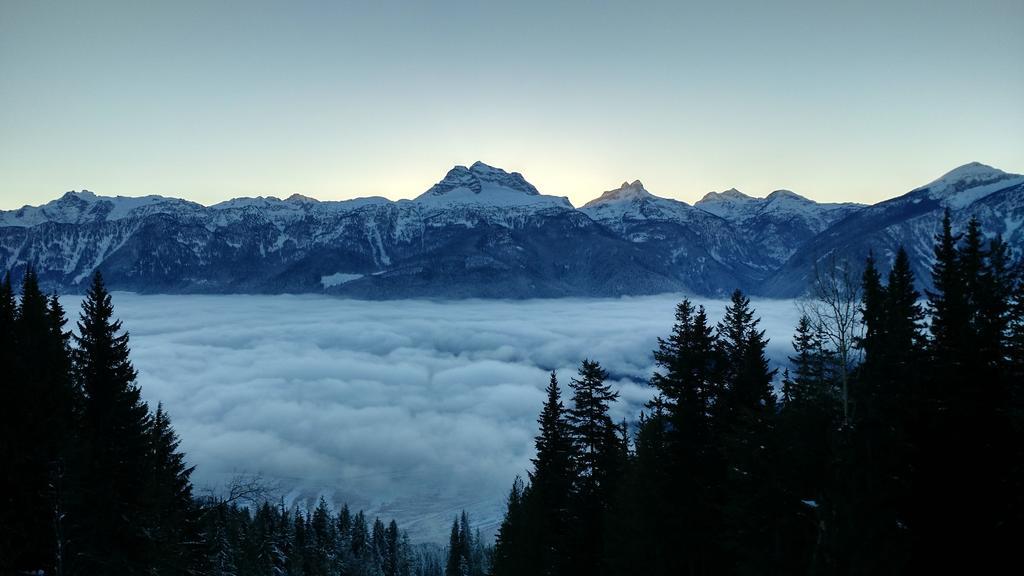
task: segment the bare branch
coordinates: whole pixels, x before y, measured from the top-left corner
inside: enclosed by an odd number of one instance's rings
[[[837,360],[842,387],[844,424],[848,424],[849,413],[848,404],[848,378],[850,370],[860,359],[860,352],[854,345],[862,331],[860,312],[861,293],[860,270],[851,265],[846,259],[840,261],[834,252],[815,261],[808,293],[797,304],[802,314],[808,317],[814,326],[829,342]]]

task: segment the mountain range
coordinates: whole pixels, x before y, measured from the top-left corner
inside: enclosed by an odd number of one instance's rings
[[[167,196],[103,197],[87,191],[69,192],[47,204],[0,212],[0,265],[18,277],[28,264],[35,267],[45,288],[67,292],[83,292],[94,269],[100,269],[111,288],[149,293],[328,293],[361,298],[452,297],[508,298],[633,295],[680,291],[709,296],[723,296],[738,287],[757,296],[793,297],[805,292],[813,263],[831,254],[858,262],[873,250],[884,272],[901,244],[907,248],[921,287],[928,287],[932,243],[945,209],[950,209],[958,228],[975,215],[989,234],[1001,234],[1018,254],[1024,246],[1024,177],[977,163],[966,164],[915,190],[875,205],[818,203],[784,189],[756,199],[734,189],[710,193],[694,204],[652,195],[640,181],[627,182],[577,209],[565,198],[542,194],[520,174],[480,163],[452,168],[443,179],[415,199],[394,201],[379,197],[323,202],[303,196],[240,198],[209,206]]]

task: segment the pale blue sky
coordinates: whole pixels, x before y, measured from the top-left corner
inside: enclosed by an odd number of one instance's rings
[[[328,200],[373,195],[407,199],[425,190],[453,165],[482,161],[522,173],[545,194],[565,195],[578,205],[627,179],[641,179],[653,193],[693,202],[708,191],[734,187],[758,196],[783,187],[819,200],[875,201],[905,192],[973,159],[1015,172],[1024,172],[1024,1],[830,2],[337,2],[64,2],[0,0],[0,210],[45,202],[67,190],[87,188],[103,195],[166,194],[209,203],[241,195],[289,195],[296,192]]]

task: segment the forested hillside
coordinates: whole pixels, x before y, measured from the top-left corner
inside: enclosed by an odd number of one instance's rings
[[[32,268],[24,274],[18,299],[8,274],[0,287],[0,460],[3,470],[0,487],[0,574],[97,574],[322,575],[440,576],[446,559],[440,546],[414,546],[393,520],[388,524],[347,508],[332,511],[323,500],[311,511],[270,501],[272,494],[259,482],[245,476],[214,495],[194,495],[190,477],[192,473],[167,414],[160,405],[153,411],[142,400],[129,354],[129,335],[115,317],[111,297],[98,273],[94,276],[75,331],[70,331],[59,298],[42,294]],[[481,576],[488,566],[489,551],[463,515],[455,520],[462,531],[454,561],[473,566],[470,575]]]
[[[948,211],[934,248],[933,286],[923,307],[905,251],[900,250],[884,280],[869,257],[859,279],[839,270],[823,278],[795,332],[790,366],[781,374],[781,396],[773,392],[774,371],[765,359],[765,337],[748,299],[737,290],[723,322],[711,327],[704,309],[684,300],[677,306],[674,330],[653,351],[659,368],[649,382],[656,392],[632,435],[606,415],[617,395],[605,381],[607,375],[595,361],[584,360],[563,404],[561,388],[552,373],[529,479],[514,481],[495,550],[494,574],[845,574],[986,573],[1018,563],[1013,556],[1022,530],[1022,449],[1024,361],[1024,281],[999,238],[985,243],[978,221],[971,221],[962,236],[953,234]]]

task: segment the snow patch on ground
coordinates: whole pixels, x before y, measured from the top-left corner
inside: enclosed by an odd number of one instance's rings
[[[323,276],[321,277],[320,282],[324,288],[328,288],[338,286],[361,278],[365,275],[359,274],[339,273]]]

